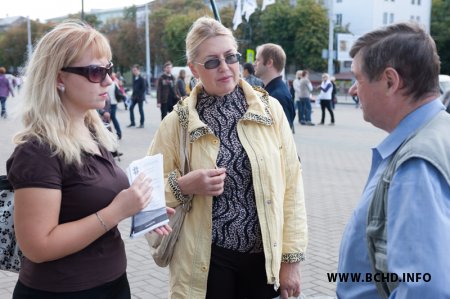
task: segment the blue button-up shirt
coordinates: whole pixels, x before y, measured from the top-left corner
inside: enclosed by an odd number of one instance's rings
[[[419,273],[423,279],[399,283],[389,298],[421,299],[426,298],[450,298],[450,187],[441,174],[429,163],[421,159],[410,159],[400,166],[394,176],[389,189],[387,233],[387,246],[388,268],[390,273],[395,273],[402,279],[403,275]],[[343,299],[362,298],[366,299],[379,298],[374,281],[367,283],[365,274],[372,272],[367,250],[366,229],[368,207],[379,179],[392,155],[405,139],[444,109],[440,100],[435,100],[418,108],[402,120],[395,130],[384,139],[382,143],[372,150],[372,164],[369,176],[361,198],[344,232],[340,248],[338,273],[361,273],[360,281],[337,281],[337,297]]]

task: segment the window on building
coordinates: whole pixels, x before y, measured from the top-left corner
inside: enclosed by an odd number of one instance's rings
[[[415,0],[411,0],[411,4],[414,5],[415,4]]]
[[[419,24],[420,22],[420,16],[416,16],[416,20]]]
[[[338,0],[335,2],[340,3],[342,2],[342,0]]]
[[[392,13],[390,13],[390,24],[394,23],[394,14]]]
[[[386,25],[387,25],[387,23],[388,13],[384,12],[386,13],[383,13],[383,24]]]
[[[342,26],[342,14],[336,14],[336,25],[341,26]]]
[[[415,17],[414,16],[410,16],[410,20],[413,21],[415,20]]]
[[[421,6],[419,5],[421,5],[421,0],[417,0],[417,5]]]

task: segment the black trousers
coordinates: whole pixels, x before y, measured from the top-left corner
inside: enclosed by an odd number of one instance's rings
[[[279,296],[279,292],[274,290],[274,285],[267,284],[267,278],[265,268],[265,260],[264,253],[242,253],[212,245],[211,260],[208,278],[206,299],[271,299]]]
[[[166,115],[167,115],[169,111],[168,110],[168,104],[166,103],[162,103],[160,104],[161,116],[161,120],[163,120]]]
[[[135,125],[134,107],[135,107],[137,103],[138,106],[140,115],[140,125],[144,125],[145,118],[144,113],[143,107],[144,101],[142,100],[137,101],[133,100],[132,99],[132,103],[130,107],[129,106],[130,117],[130,121],[132,125]]]
[[[331,118],[331,123],[334,123],[335,121],[334,115],[331,104],[331,100],[321,100],[320,103],[322,114],[321,120],[321,124],[324,124],[325,118],[325,109],[327,109],[330,114]]]
[[[73,292],[58,293],[43,291],[27,287],[18,280],[13,293],[13,299],[130,299],[131,297],[129,283],[125,272],[121,277],[113,281],[91,289],[81,291]]]

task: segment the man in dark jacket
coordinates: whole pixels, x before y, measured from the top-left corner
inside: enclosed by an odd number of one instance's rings
[[[257,50],[255,62],[255,74],[262,80],[269,95],[277,99],[282,106],[290,126],[293,128],[293,121],[295,117],[295,109],[291,94],[286,83],[282,80],[282,76],[281,74],[285,66],[286,59],[286,55],[281,46],[269,43],[257,47]]]
[[[175,86],[176,82],[174,77],[171,72],[172,70],[172,63],[168,60],[164,65],[164,73],[160,77],[158,81],[157,90],[157,105],[161,110],[161,121],[167,114],[173,110],[173,106],[177,103],[178,99],[175,90]]]
[[[140,124],[138,128],[144,128],[144,123],[145,119],[144,115],[143,104],[145,100],[145,94],[146,90],[144,78],[140,74],[140,69],[139,65],[135,65],[132,67],[133,79],[133,90],[131,98],[132,103],[130,107],[130,123],[127,127],[135,127],[134,108],[137,103],[139,109],[140,117]]]

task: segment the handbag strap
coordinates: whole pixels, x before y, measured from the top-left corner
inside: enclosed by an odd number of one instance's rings
[[[190,172],[190,166],[188,156],[188,152],[189,140],[187,134],[188,136],[188,129],[180,125],[180,158],[181,174],[182,176]]]
[[[190,172],[190,165],[188,153],[189,142],[188,133],[188,128],[187,123],[185,126],[180,124],[180,135],[179,133],[180,139],[180,145],[179,149],[180,155],[180,166],[181,176],[183,176]],[[185,196],[185,200],[183,204],[183,208],[187,212],[189,211],[191,207],[191,203],[193,196],[194,195],[188,195],[190,196]]]

